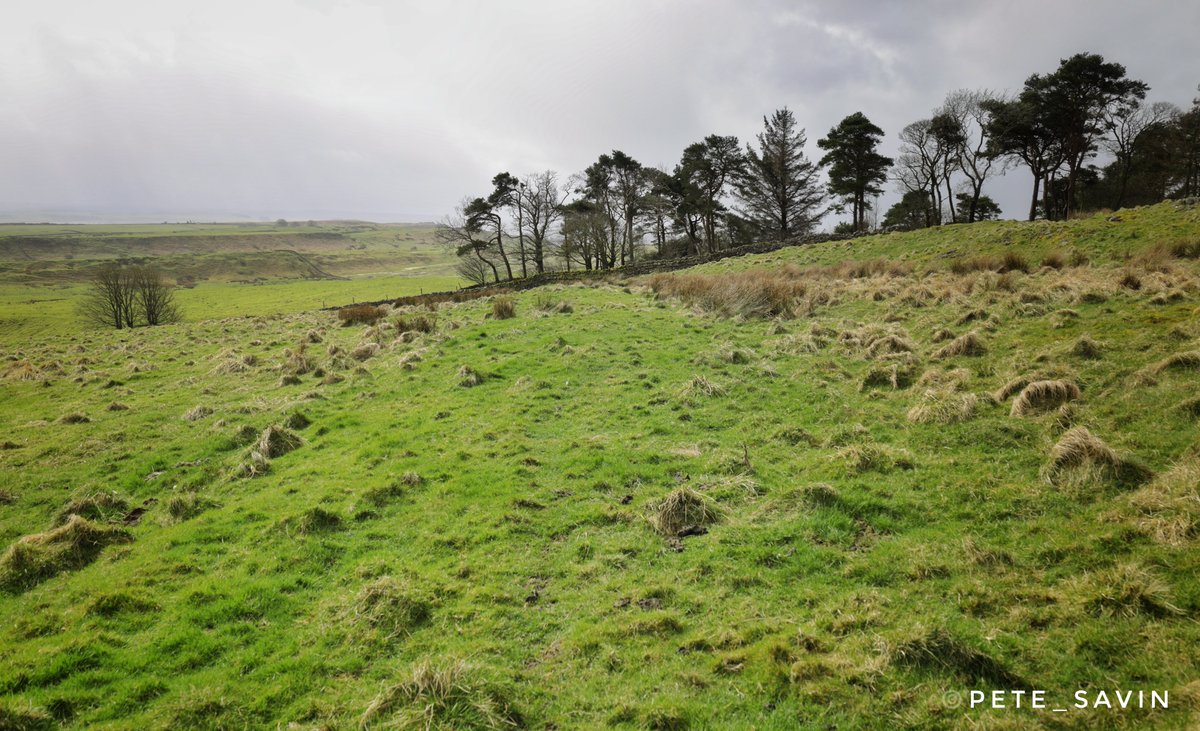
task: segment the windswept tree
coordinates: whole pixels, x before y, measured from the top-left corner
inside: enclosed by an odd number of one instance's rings
[[[509,203],[499,192],[499,187],[488,198],[475,198],[468,202],[463,210],[468,228],[476,234],[489,230],[489,245],[494,247],[504,267],[507,279],[514,279],[511,262],[504,244],[504,221],[502,213],[504,207]]]
[[[1076,209],[1077,182],[1084,165],[1096,152],[1098,143],[1105,133],[1105,120],[1115,114],[1127,113],[1140,105],[1149,88],[1144,82],[1128,78],[1124,65],[1107,61],[1100,54],[1080,53],[1062,61],[1054,73],[1043,75],[1035,74],[1027,79],[1021,97],[1030,97],[1060,146],[1065,175],[1061,200],[1055,201],[1054,213],[1063,218],[1069,217]]]
[[[706,252],[711,253],[719,249],[718,232],[726,209],[723,199],[734,180],[742,173],[744,162],[737,136],[708,135],[703,141],[692,144],[685,149],[677,171],[682,187],[701,223]]]
[[[747,143],[743,173],[736,180],[736,194],[742,205],[742,215],[763,235],[780,241],[809,233],[825,213],[825,195],[819,180],[819,169],[804,153],[805,131],[799,128],[792,112],[785,107],[763,118],[764,130],[757,135],[758,149]]]
[[[440,243],[454,252],[459,259],[457,270],[462,277],[473,284],[482,284],[487,282],[489,272],[493,282],[500,282],[500,275],[496,262],[499,258],[495,250],[495,239],[481,226],[486,219],[478,215],[472,215],[471,210],[477,206],[477,200],[466,199],[456,208],[455,213],[443,220],[435,229],[435,236]]]
[[[854,231],[863,230],[866,220],[866,212],[869,206],[868,197],[882,193],[881,184],[887,180],[887,171],[892,166],[893,160],[878,153],[878,145],[884,134],[882,130],[871,122],[862,112],[857,112],[845,118],[824,137],[818,141],[818,146],[826,152],[819,165],[829,167],[829,189],[831,194],[850,207],[852,217],[851,226]]]
[[[988,115],[985,129],[988,136],[987,154],[994,158],[1003,157],[1025,163],[1034,178],[1028,217],[1031,221],[1036,218],[1041,194],[1044,201],[1048,200],[1051,174],[1062,164],[1063,157],[1062,146],[1041,112],[1039,99],[1033,94],[1023,92],[1015,99],[1010,100],[998,99],[986,100],[982,103]]]

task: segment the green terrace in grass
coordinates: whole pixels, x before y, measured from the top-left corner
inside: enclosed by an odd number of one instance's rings
[[[1200,371],[1200,262],[1178,245],[1200,237],[1198,209],[1166,204],[1062,223],[985,223],[787,249],[656,277],[551,287],[431,309],[381,310],[369,325],[315,310],[301,287],[344,286],[340,281],[229,287],[225,315],[242,296],[244,316],[209,319],[191,309],[186,323],[130,331],[5,327],[0,365],[0,728],[952,728],[1190,728],[1200,720],[1200,623],[1197,375]],[[1169,709],[1004,712],[964,708],[946,699],[989,689],[1044,689],[1063,706],[1077,689],[1168,691]],[[4,320],[25,320],[28,306],[5,298]]]

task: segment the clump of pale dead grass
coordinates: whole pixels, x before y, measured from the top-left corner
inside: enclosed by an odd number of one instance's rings
[[[1086,612],[1099,617],[1131,617],[1142,615],[1157,617],[1177,616],[1184,612],[1173,602],[1169,585],[1152,570],[1138,563],[1122,563],[1110,568],[1088,573],[1067,583],[1069,595],[1081,602]]]
[[[791,316],[797,300],[805,295],[807,287],[803,281],[780,272],[759,269],[716,275],[694,274],[654,274],[646,281],[656,296],[678,299],[687,305],[725,316],[756,317],[768,317]]]
[[[1159,375],[1167,371],[1191,371],[1200,370],[1200,351],[1188,351],[1174,354],[1148,367],[1149,374]]]
[[[979,399],[975,394],[958,392],[950,390],[940,390],[930,389],[923,394],[922,402],[912,407],[907,413],[907,420],[913,423],[930,423],[945,424],[956,423],[969,420],[976,415]]]
[[[366,361],[379,353],[380,349],[380,345],[375,342],[369,342],[358,346],[349,353],[351,357],[360,362]]]
[[[368,728],[381,723],[391,728],[431,731],[435,729],[497,729],[520,728],[525,725],[522,716],[500,688],[481,680],[472,667],[460,661],[438,666],[425,661],[413,667],[408,679],[383,689],[368,706],[360,720],[360,726]]]
[[[915,368],[912,364],[894,363],[872,366],[864,376],[859,389],[864,391],[872,388],[889,387],[894,390],[905,389],[912,385],[915,374]]]
[[[65,523],[46,532],[24,536],[11,545],[0,558],[0,588],[10,591],[19,591],[65,571],[83,567],[94,560],[105,546],[129,542],[134,538],[126,531],[117,527],[100,525],[78,515],[71,515]]]
[[[498,296],[492,300],[492,318],[499,320],[509,319],[516,316],[516,310],[514,300],[508,296]]]
[[[923,388],[940,388],[951,391],[963,391],[971,378],[970,371],[963,368],[954,368],[946,369],[932,368],[923,372],[917,380],[916,385]]]
[[[1195,539],[1200,532],[1200,459],[1193,457],[1176,464],[1168,471],[1158,476],[1148,484],[1128,496],[1127,501],[1135,514],[1135,526],[1157,542],[1172,546],[1182,546]]]
[[[1103,346],[1099,343],[1088,336],[1084,335],[1079,338],[1071,347],[1071,354],[1077,357],[1088,359],[1097,359],[1103,356]]]
[[[461,387],[468,388],[480,385],[484,380],[484,376],[473,368],[467,365],[461,365],[457,372],[458,384]]]
[[[724,387],[710,380],[703,376],[694,376],[688,383],[683,390],[683,395],[686,397],[700,395],[708,397],[718,397],[726,395],[727,391]]]
[[[1076,384],[1063,380],[1041,380],[1030,382],[1022,387],[1012,405],[1010,415],[1016,417],[1044,413],[1058,408],[1069,402],[1080,398],[1080,390]],[[1009,386],[1005,386],[997,395],[1001,395]],[[1008,395],[996,400],[1003,401]]]
[[[184,413],[182,418],[186,421],[194,422],[210,416],[214,413],[212,408],[206,405],[198,405]]]
[[[915,350],[915,346],[908,340],[895,334],[888,334],[871,340],[867,346],[867,355],[871,358],[879,358],[894,354],[909,353]]]
[[[82,517],[91,521],[108,522],[122,518],[127,512],[129,505],[127,500],[114,492],[102,491],[97,491],[79,495],[71,499],[59,510],[52,523],[52,527],[57,527],[65,524],[74,516]]]
[[[259,438],[256,451],[267,459],[274,459],[297,449],[303,445],[303,441],[298,435],[279,425],[271,425],[264,430]]]
[[[900,666],[921,668],[950,673],[964,680],[1000,687],[1022,687],[1024,682],[993,658],[974,648],[940,627],[897,645],[888,653],[890,662]]]
[[[1136,461],[1118,454],[1085,427],[1079,426],[1068,429],[1053,447],[1050,454],[1050,460],[1043,470],[1043,476],[1053,485],[1065,487],[1084,487],[1099,484],[1115,484],[1121,486],[1133,486],[1146,482],[1154,475],[1148,468]]]
[[[837,452],[836,458],[844,463],[853,473],[877,472],[886,473],[896,469],[907,470],[913,469],[915,464],[910,454],[905,450],[879,444],[868,443],[864,444],[852,444],[844,447]]]
[[[706,531],[707,527],[721,520],[721,514],[709,500],[691,488],[683,487],[672,491],[659,503],[654,507],[649,520],[654,529],[665,537],[672,538]]]
[[[382,576],[364,585],[341,615],[343,624],[377,633],[385,639],[408,634],[429,620],[433,610],[429,600],[408,584],[390,576]]]
[[[984,356],[987,352],[987,348],[983,340],[975,330],[953,339],[934,353],[932,357],[939,360],[954,357],[966,356],[973,357]]]

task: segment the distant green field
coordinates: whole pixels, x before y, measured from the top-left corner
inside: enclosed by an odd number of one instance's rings
[[[97,266],[116,260],[151,264],[182,285],[176,294],[187,319],[194,320],[258,314],[277,314],[454,288],[462,283],[453,271],[454,256],[435,243],[430,225],[387,225],[351,222],[322,223],[318,225],[290,226],[230,224],[90,225],[28,225],[0,224],[0,337],[44,332],[47,328],[74,331],[86,326],[76,316],[76,306]]]
[[[513,318],[498,298],[382,313],[378,323],[342,326],[332,312],[287,311],[318,299],[394,286],[392,280],[205,283],[183,292],[187,323],[130,331],[70,330],[65,309],[36,327],[5,327],[0,344],[0,729],[1014,729],[1193,729],[1200,715],[1200,208],[1168,204],[1064,223],[983,223],[795,248],[642,279],[547,287],[513,295]],[[1165,691],[1169,708],[1074,708],[1078,692]],[[966,708],[972,690],[1046,690],[1046,710]],[[2,302],[6,314],[40,306]]]

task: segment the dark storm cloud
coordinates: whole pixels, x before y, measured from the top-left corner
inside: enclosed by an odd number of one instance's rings
[[[1101,52],[1153,86],[1150,98],[1188,104],[1195,91],[1193,28],[1200,27],[1200,4],[1093,2],[948,3],[833,2],[512,2],[211,2],[190,6],[122,0],[113,3],[51,2],[21,7],[0,31],[0,92],[8,102],[0,114],[0,214],[54,211],[311,217],[428,218],[446,212],[465,194],[483,192],[494,171],[579,170],[604,151],[620,147],[647,164],[672,165],[685,145],[713,132],[751,138],[765,113],[788,104],[808,129],[811,155],[817,139],[844,115],[861,109],[886,130],[889,154],[903,125],[926,115],[955,87],[1016,89],[1029,73],[1052,70],[1059,58],[1084,50]],[[1028,175],[1020,170],[993,186],[993,194],[1009,212],[1021,211]]]

